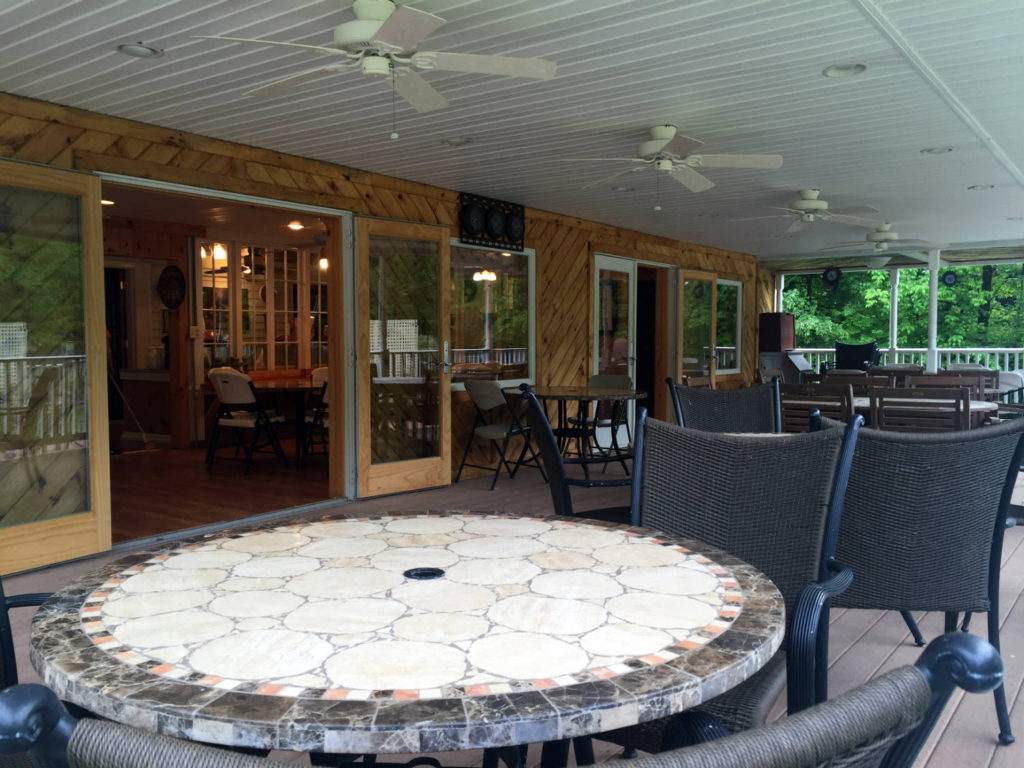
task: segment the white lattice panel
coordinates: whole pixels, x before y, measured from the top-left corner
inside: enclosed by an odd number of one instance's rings
[[[392,352],[417,351],[418,347],[418,321],[414,319],[387,320],[387,342],[388,350]],[[380,320],[370,320],[370,352],[378,352],[382,350],[380,325]]]
[[[0,358],[27,357],[27,324],[23,322],[2,322],[0,326]]]

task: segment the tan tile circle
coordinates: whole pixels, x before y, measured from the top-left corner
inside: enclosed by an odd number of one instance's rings
[[[331,644],[314,636],[282,629],[268,629],[244,632],[209,642],[192,653],[190,663],[193,669],[202,673],[241,680],[269,679],[304,673],[318,668],[334,649]]]
[[[372,642],[344,650],[330,657],[323,667],[332,684],[339,687],[361,690],[375,690],[432,688],[453,683],[465,676],[466,664],[464,653],[447,645],[399,640]]]
[[[444,517],[439,518],[419,517],[408,517],[394,520],[386,524],[386,531],[394,533],[417,534],[426,534],[449,533],[460,530],[464,522],[456,518]]]
[[[451,551],[465,558],[515,558],[524,557],[545,550],[546,546],[535,539],[503,536],[490,536],[457,542],[448,546]]]
[[[486,637],[476,641],[470,646],[468,656],[470,663],[482,670],[508,678],[527,680],[550,678],[579,672],[587,666],[588,655],[578,646],[545,635],[522,632],[509,632]]]
[[[320,562],[312,557],[298,557],[294,555],[287,556],[271,556],[257,557],[234,568],[233,574],[237,576],[263,578],[285,577],[294,576],[315,570],[320,566]]]
[[[673,637],[665,632],[649,627],[626,623],[604,625],[583,636],[580,641],[581,646],[591,654],[622,658],[623,657],[641,656],[659,651],[673,642]]]
[[[309,539],[296,533],[273,532],[261,534],[251,534],[228,540],[223,543],[222,547],[227,550],[252,553],[282,552],[294,549],[308,543]]]
[[[289,589],[297,594],[309,597],[336,598],[367,596],[383,592],[396,586],[402,582],[403,578],[400,573],[387,572],[371,568],[326,568],[294,577],[289,584]]]
[[[187,610],[128,620],[111,631],[115,638],[126,645],[141,648],[153,648],[174,645],[182,645],[219,638],[230,632],[234,626],[233,622],[228,618],[199,610]]]
[[[184,590],[186,591],[168,592],[157,596],[147,593],[131,595],[118,599],[106,601],[103,606],[104,617],[136,618],[158,614],[179,611],[204,605],[213,599],[213,592],[206,590]]]
[[[361,537],[371,535],[379,532],[384,529],[381,524],[363,521],[347,520],[331,521],[314,523],[303,527],[300,531],[302,535],[315,538],[345,536],[350,537]]]
[[[498,596],[489,588],[468,584],[455,583],[446,578],[423,581],[408,581],[390,591],[392,597],[415,609],[433,612],[444,612],[472,610],[486,608],[493,604]]]
[[[524,584],[541,572],[538,567],[528,562],[520,560],[484,560],[480,559],[460,562],[446,570],[446,578],[452,581],[472,584],[485,585]]]
[[[219,597],[210,603],[208,608],[215,613],[234,618],[245,618],[271,616],[283,614],[294,609],[303,602],[303,598],[291,593],[279,591],[245,591],[233,593]]]
[[[430,642],[440,642],[445,643],[479,638],[486,634],[490,627],[490,623],[481,617],[458,613],[438,613],[434,614],[419,614],[403,618],[395,622],[393,629],[395,635],[403,639]]]
[[[216,569],[201,569],[192,571],[159,570],[140,573],[128,578],[120,587],[124,592],[133,593],[164,592],[187,590],[209,587],[219,583],[227,576],[227,571]]]
[[[173,556],[162,563],[163,567],[173,569],[189,569],[218,568],[229,569],[251,559],[251,554],[224,550],[215,550],[213,551],[206,551],[188,552]]]
[[[579,635],[594,629],[605,621],[607,615],[604,609],[597,605],[579,600],[561,599],[528,594],[511,597],[501,600],[488,610],[487,616],[493,623],[521,631],[560,635]]]
[[[477,535],[518,537],[523,536],[534,536],[550,530],[551,524],[546,522],[520,518],[511,518],[507,519],[488,519],[471,521],[465,524],[464,529],[467,533]]]
[[[539,537],[541,541],[551,546],[578,549],[593,549],[622,544],[627,538],[619,532],[597,530],[579,526],[573,526],[564,529],[554,530]]]
[[[594,557],[601,562],[621,566],[648,566],[675,565],[684,562],[687,556],[670,547],[653,544],[623,544],[599,548],[593,552]]]
[[[553,550],[536,553],[530,556],[529,560],[536,565],[545,570],[561,570],[584,569],[588,568],[594,564],[593,558],[580,552],[570,552]]]
[[[334,559],[370,556],[387,548],[386,542],[371,538],[331,537],[319,539],[297,550],[297,554],[305,557],[323,559]]]
[[[597,598],[607,598],[622,594],[623,589],[620,583],[610,576],[583,570],[573,570],[542,574],[530,582],[531,591],[547,596],[574,599]]]
[[[341,600],[330,600],[310,602],[294,610],[284,618],[284,623],[288,628],[298,631],[339,634],[368,632],[386,626],[402,615],[407,609],[405,605],[395,600],[383,598],[353,598]]]
[[[631,588],[664,594],[693,595],[705,594],[716,590],[719,584],[719,579],[701,565],[699,570],[691,568],[661,567],[636,568],[625,570],[617,576],[621,583]]]
[[[706,603],[690,597],[644,593],[631,593],[610,599],[606,604],[607,610],[613,615],[627,622],[656,628],[677,629],[681,628],[694,629],[703,627],[717,617],[717,610]]]

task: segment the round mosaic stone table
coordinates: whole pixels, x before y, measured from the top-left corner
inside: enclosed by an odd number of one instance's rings
[[[521,518],[494,514],[446,511],[422,514],[396,513],[374,518],[336,518],[237,530],[137,554],[98,569],[53,596],[38,612],[32,626],[31,660],[43,679],[64,698],[111,719],[174,736],[227,745],[348,753],[436,752],[551,741],[609,730],[688,709],[748,678],[778,650],[784,627],[784,604],[774,585],[754,568],[721,551],[638,528],[567,518]]]

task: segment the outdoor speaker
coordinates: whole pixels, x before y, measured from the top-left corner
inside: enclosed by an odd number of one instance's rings
[[[778,313],[761,313],[759,317],[759,352],[781,352],[795,349],[795,317],[793,313],[780,312]]]
[[[524,206],[479,196],[460,191],[459,240],[464,243],[504,249],[514,251],[522,251],[525,228]]]

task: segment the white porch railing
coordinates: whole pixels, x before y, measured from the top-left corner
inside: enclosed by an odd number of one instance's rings
[[[1015,348],[938,348],[938,367],[942,368],[950,364],[977,363],[989,368],[1005,371],[1024,370],[1024,346]],[[925,348],[898,348],[892,352],[886,348],[882,350],[880,360],[882,364],[926,364],[927,351]],[[823,362],[834,362],[834,348],[799,348],[794,350],[804,355],[815,371],[819,371]]]
[[[81,438],[86,432],[85,385],[85,356],[80,356],[0,358],[0,442],[16,447],[42,443],[57,443]]]
[[[429,366],[438,363],[439,355],[438,350],[396,351],[389,351],[386,355],[380,350],[371,350],[370,357],[380,376],[403,377],[425,377]],[[497,348],[487,349],[483,348],[453,349],[451,363],[497,363],[503,366],[526,365],[528,361],[528,348]]]

